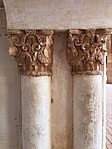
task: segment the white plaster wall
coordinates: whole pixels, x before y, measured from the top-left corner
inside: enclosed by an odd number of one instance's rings
[[[0,36],[0,149],[21,149],[21,113],[20,108],[21,110],[20,95],[20,79],[17,71],[16,64],[12,57],[9,56],[8,51],[8,41],[6,36]]]
[[[64,29],[81,28],[108,27],[112,27],[112,0],[3,0],[5,5],[7,17],[7,24],[9,29],[23,29],[30,28],[35,29],[33,28],[40,29],[44,29],[42,28],[49,29]]]
[[[72,149],[72,118],[73,120],[72,113],[72,78],[70,70],[70,67],[67,61],[66,54],[66,46],[67,38],[67,34],[66,32],[64,33],[59,33],[55,34],[54,39],[54,46],[53,67],[52,86],[52,99],[51,110],[52,120],[51,124],[52,128],[51,130],[52,140],[52,149]]]

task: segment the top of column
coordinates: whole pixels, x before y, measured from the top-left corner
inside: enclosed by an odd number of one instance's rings
[[[9,54],[13,56],[17,62],[18,68],[20,72],[22,75],[35,76],[35,77],[40,76],[48,76],[52,75],[52,68],[51,70],[53,59],[53,46],[52,48],[53,42],[53,30],[10,30],[8,31],[9,37],[9,41],[10,45],[9,50]]]
[[[110,32],[105,29],[87,29],[89,30],[83,29],[77,29],[73,30],[69,30],[68,44],[67,51],[67,57],[70,64],[72,68],[72,74],[87,75],[101,75],[102,73],[102,67],[103,65],[105,52],[107,52],[109,41],[110,36]]]

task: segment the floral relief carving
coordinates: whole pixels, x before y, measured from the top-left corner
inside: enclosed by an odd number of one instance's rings
[[[53,41],[53,32],[52,30],[48,31],[44,30],[18,30],[16,31],[9,31],[9,41],[10,45],[9,50],[9,54],[13,56],[17,62],[18,67],[20,72],[24,75],[39,76],[52,75],[52,71],[51,69],[53,61],[53,47],[52,49]]]
[[[95,75],[98,74],[102,74],[102,67],[104,60],[104,56],[105,52],[107,52],[109,37],[110,37],[105,30],[97,30],[93,29],[87,30],[81,29],[83,30],[70,30],[69,32],[68,43],[67,54],[67,58],[69,62],[72,67],[72,73],[79,74],[86,74],[84,75],[91,74]]]

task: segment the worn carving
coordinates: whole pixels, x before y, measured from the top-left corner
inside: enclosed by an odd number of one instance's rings
[[[102,74],[102,67],[104,60],[104,55],[107,50],[109,38],[110,36],[111,35],[107,34],[106,30],[97,30],[93,29],[87,30],[81,29],[83,30],[70,30],[69,32],[68,43],[67,54],[67,58],[69,62],[72,67],[72,74],[83,74],[87,75],[88,74],[93,75]]]
[[[37,76],[41,76],[52,75],[52,71],[51,68],[53,60],[53,50],[52,46],[53,42],[53,32],[51,29],[50,31],[46,30],[15,30],[11,31],[10,29],[9,34],[9,41],[10,45],[9,50],[9,54],[15,58],[16,59],[19,70],[23,75]]]

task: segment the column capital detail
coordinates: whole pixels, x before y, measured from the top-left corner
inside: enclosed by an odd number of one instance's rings
[[[102,74],[102,67],[103,65],[105,52],[107,51],[109,42],[110,34],[109,32],[104,29],[87,29],[89,30],[83,29],[76,29],[74,30],[69,30],[68,44],[67,51],[67,58],[72,68],[72,74],[87,75],[98,75]]]
[[[10,46],[9,47],[9,54],[14,57],[17,62],[18,68],[20,72],[22,75],[35,76],[48,76],[52,75],[52,69],[51,69],[53,61],[53,46],[52,48],[53,42],[53,30],[8,30],[8,37]]]

